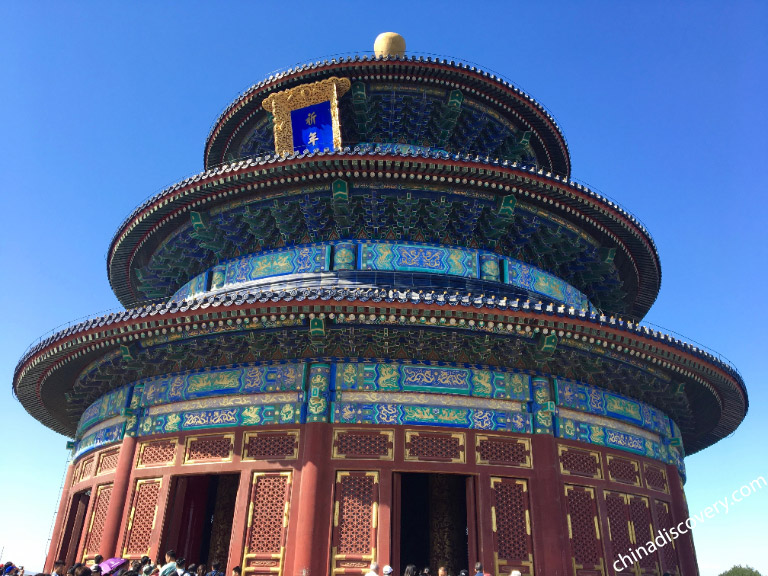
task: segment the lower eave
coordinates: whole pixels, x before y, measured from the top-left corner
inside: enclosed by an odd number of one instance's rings
[[[720,417],[716,424],[697,436],[686,438],[686,453],[691,454],[716,442],[733,432],[745,417],[748,407],[748,397],[742,378],[733,367],[705,351],[645,327],[602,316],[592,316],[553,306],[527,308],[502,300],[458,294],[439,301],[442,296],[413,292],[359,291],[348,289],[308,289],[288,292],[255,290],[204,297],[190,302],[160,304],[89,320],[54,335],[30,350],[16,367],[13,384],[14,392],[29,413],[49,428],[68,436],[74,435],[76,424],[66,419],[61,403],[64,396],[52,397],[43,390],[43,383],[53,377],[62,388],[71,387],[86,365],[121,346],[202,323],[214,322],[221,332],[242,330],[243,323],[253,329],[275,327],[267,315],[280,314],[289,307],[315,314],[336,315],[326,321],[333,324],[345,322],[338,315],[340,309],[359,314],[354,323],[423,327],[426,317],[464,316],[465,326],[456,325],[454,329],[503,334],[511,325],[513,330],[561,332],[590,345],[607,348],[666,371],[680,379],[697,384],[710,393],[718,405],[707,409],[719,409]],[[388,321],[388,314],[404,317]]]

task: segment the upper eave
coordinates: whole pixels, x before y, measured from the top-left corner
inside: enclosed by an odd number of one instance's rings
[[[203,166],[210,168],[225,162],[228,149],[235,137],[255,114],[262,113],[261,103],[269,94],[333,75],[352,79],[403,80],[445,85],[466,90],[473,96],[515,117],[535,133],[543,145],[549,170],[566,178],[570,177],[571,163],[567,142],[559,126],[550,113],[529,95],[505,80],[468,64],[437,58],[418,56],[393,57],[356,56],[302,65],[270,76],[246,90],[222,112],[213,125],[206,141]]]
[[[634,318],[642,318],[656,299],[661,284],[661,266],[657,250],[651,235],[639,220],[614,202],[577,183],[540,169],[524,167],[514,163],[441,153],[421,154],[345,150],[294,155],[283,158],[269,157],[242,160],[204,172],[173,185],[142,204],[119,227],[109,247],[107,258],[107,270],[110,283],[118,299],[128,308],[147,301],[135,289],[132,272],[139,252],[169,236],[183,223],[181,217],[189,218],[189,211],[210,209],[223,202],[246,199],[252,201],[302,182],[331,183],[334,179],[423,181],[437,183],[459,182],[468,188],[478,188],[499,196],[512,194],[559,216],[623,252],[629,263],[627,271],[637,289],[630,307],[621,313]]]
[[[504,299],[464,294],[446,297],[441,294],[402,290],[313,288],[287,291],[253,289],[204,297],[184,302],[170,302],[137,308],[81,322],[53,335],[29,350],[14,369],[13,392],[32,416],[56,432],[73,437],[77,422],[66,418],[66,390],[71,389],[80,373],[88,364],[123,345],[205,323],[220,333],[242,330],[243,323],[257,329],[271,327],[264,314],[282,314],[286,305],[297,305],[317,313],[328,314],[350,304],[350,311],[370,310],[371,317],[361,313],[359,323],[380,323],[375,313],[385,306],[389,314],[402,314],[402,318],[391,323],[405,326],[423,326],[423,319],[415,317],[429,310],[433,315],[442,315],[444,311],[462,312],[472,322],[459,330],[492,331],[495,322],[498,336],[502,327],[513,333],[515,325],[526,330],[557,330],[590,346],[606,348],[695,384],[707,394],[706,406],[698,405],[707,415],[718,414],[717,421],[695,436],[684,438],[686,453],[691,454],[713,444],[733,432],[745,417],[748,407],[748,396],[743,380],[735,368],[723,359],[697,347],[644,326],[614,318],[568,310],[562,307],[521,304]],[[45,385],[48,380],[56,381],[55,392]]]

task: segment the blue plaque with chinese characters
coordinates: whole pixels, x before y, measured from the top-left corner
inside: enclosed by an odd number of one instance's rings
[[[334,150],[334,138],[330,100],[291,111],[291,122],[294,151],[299,153],[307,150],[311,152],[327,149]]]

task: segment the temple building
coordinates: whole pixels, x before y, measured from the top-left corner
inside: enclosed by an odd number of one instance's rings
[[[244,576],[363,574],[373,560],[401,574],[406,565],[446,567],[451,576],[479,561],[494,576],[518,570],[525,576],[698,575],[693,541],[685,528],[684,459],[733,433],[749,408],[745,385],[735,368],[711,353],[640,323],[658,295],[661,279],[660,259],[650,232],[624,208],[571,179],[571,162],[565,138],[551,115],[529,95],[497,76],[457,61],[406,54],[404,39],[389,33],[378,38],[375,55],[346,57],[301,66],[270,76],[241,94],[217,119],[204,145],[204,171],[164,190],[137,208],[117,230],[106,256],[109,283],[125,310],[72,325],[35,346],[18,363],[13,382],[14,395],[40,423],[71,438],[72,454],[46,563],[88,561],[95,557],[158,558],[169,548],[191,561],[242,567]]]

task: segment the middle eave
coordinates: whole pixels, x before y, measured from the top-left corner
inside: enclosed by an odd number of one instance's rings
[[[244,160],[222,166],[187,179],[165,190],[139,206],[119,228],[110,245],[107,260],[109,281],[120,302],[128,307],[145,302],[146,298],[136,289],[134,271],[140,254],[147,255],[189,220],[191,211],[205,212],[223,204],[237,201],[251,202],[277,195],[282,190],[304,185],[327,185],[330,193],[331,182],[338,178],[354,181],[421,182],[474,189],[499,197],[510,195],[549,212],[621,251],[626,263],[624,273],[629,285],[637,286],[628,309],[616,312],[635,318],[642,318],[655,300],[660,287],[661,269],[657,251],[651,235],[640,222],[615,203],[581,185],[540,170],[530,169],[511,163],[492,162],[476,157],[380,153],[343,150],[344,151]]]

